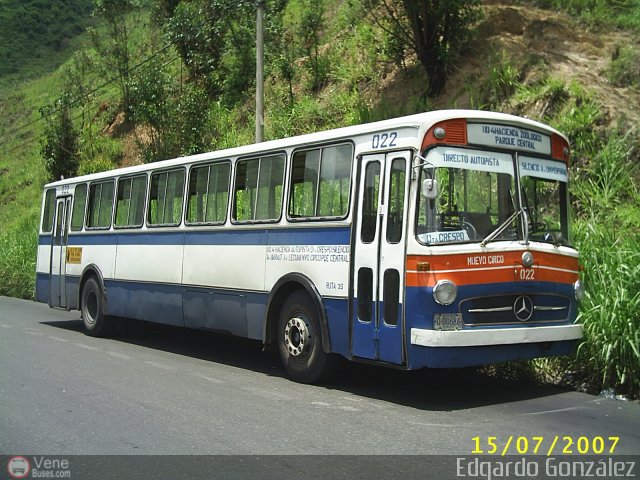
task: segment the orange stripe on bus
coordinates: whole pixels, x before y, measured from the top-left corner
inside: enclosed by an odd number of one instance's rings
[[[439,280],[446,279],[453,281],[458,285],[466,285],[500,283],[519,281],[537,281],[572,284],[578,279],[578,258],[539,252],[532,252],[534,256],[534,265],[532,269],[524,268],[521,261],[522,251],[511,252],[474,254],[470,253],[449,255],[413,255],[407,257],[407,269],[406,282],[407,286],[414,286],[433,287]]]

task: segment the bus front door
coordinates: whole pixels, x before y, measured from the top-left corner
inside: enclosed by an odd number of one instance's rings
[[[353,356],[396,364],[405,363],[403,326],[404,312],[403,306],[405,269],[406,232],[409,172],[411,153],[404,151],[382,154],[366,155],[362,157],[360,170],[357,218],[354,229],[353,308],[351,347]]]
[[[66,255],[68,235],[68,226],[70,215],[71,201],[71,197],[59,197],[56,202],[55,219],[54,228],[52,234],[49,283],[50,287],[49,304],[52,307],[67,308],[66,293]]]

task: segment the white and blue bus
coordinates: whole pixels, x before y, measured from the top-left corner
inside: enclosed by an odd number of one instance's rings
[[[476,111],[437,111],[131,167],[53,182],[44,187],[37,264],[36,297],[52,307],[80,310],[87,335],[109,336],[116,318],[128,318],[226,333],[263,341],[266,347],[277,347],[289,376],[300,382],[317,382],[327,374],[337,357],[407,369],[426,367],[457,367],[569,353],[583,332],[576,320],[577,303],[584,291],[579,278],[578,253],[569,243],[568,141],[562,134],[540,123],[510,115]]]

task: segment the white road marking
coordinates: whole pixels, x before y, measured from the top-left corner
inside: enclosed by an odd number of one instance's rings
[[[146,360],[143,362],[154,367],[169,371],[175,371],[176,369],[167,365],[162,364],[155,362]]]
[[[99,350],[99,348],[95,347],[80,343],[75,343],[75,345],[88,350],[95,351]]]
[[[535,415],[540,415],[559,412],[577,410],[581,409],[581,407],[577,406],[575,407],[566,407],[566,408],[550,410],[537,412],[534,412],[523,414],[528,416]]]
[[[111,351],[110,351],[105,352],[114,357],[126,360],[128,360],[132,359],[132,357],[128,355],[122,353]]]
[[[203,375],[198,374],[190,372],[187,372],[188,375],[198,378],[208,381],[212,383],[220,384],[224,384],[225,382],[221,380]]]

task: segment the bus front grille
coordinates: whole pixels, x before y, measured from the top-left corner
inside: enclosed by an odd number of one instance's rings
[[[459,311],[462,315],[464,325],[487,325],[512,323],[516,324],[544,322],[563,322],[569,318],[571,303],[569,298],[564,296],[551,294],[506,294],[463,299],[459,304]]]

